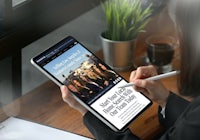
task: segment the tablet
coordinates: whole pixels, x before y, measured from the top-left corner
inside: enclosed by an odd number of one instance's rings
[[[90,51],[82,44],[73,37],[69,36],[59,42],[31,59],[31,63],[42,72],[46,75],[58,85],[66,85],[71,92],[75,99],[92,113],[103,122],[115,131],[124,131],[131,122],[135,119],[152,104],[151,100],[149,99],[141,93],[134,90],[133,87],[119,88],[121,86],[127,83],[125,79],[107,65]]]

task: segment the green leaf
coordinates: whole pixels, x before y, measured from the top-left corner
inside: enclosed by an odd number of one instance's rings
[[[112,40],[123,41],[134,39],[139,33],[143,31],[145,27],[148,23],[150,21],[150,17],[152,13],[152,7],[150,4],[147,8],[143,9],[142,8],[140,0],[107,0],[103,3],[101,3],[102,8],[105,14],[106,20],[107,30],[105,34],[105,37]]]

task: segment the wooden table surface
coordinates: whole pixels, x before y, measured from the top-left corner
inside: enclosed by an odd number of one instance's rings
[[[58,86],[51,81],[48,81],[32,91],[21,97],[9,104],[0,109],[0,121],[5,119],[10,116],[14,116],[39,123],[57,128],[65,130],[72,132],[89,137],[93,137],[91,134],[83,124],[82,121],[82,117],[80,113],[75,110],[71,108],[62,100],[60,90]],[[153,105],[149,108],[141,115],[130,125],[130,129],[138,136],[143,139],[148,139],[148,140],[152,138],[156,135],[163,130],[161,125],[159,124],[157,114],[158,105],[154,102]],[[176,84],[177,80],[176,76],[168,78],[161,80],[167,88],[173,92],[177,92]],[[131,70],[126,72],[119,72],[122,76],[128,80]],[[102,58],[102,51],[95,53]]]
[[[61,94],[58,86],[52,82],[48,81],[39,87],[28,93],[20,98],[16,99],[16,100],[0,109],[0,120],[4,120],[9,116],[15,116],[24,119],[40,123],[46,125],[65,130],[86,136],[93,137],[85,127],[82,122],[82,117],[80,113],[70,107],[62,101]],[[159,133],[162,129],[158,121],[157,114],[157,104],[155,103],[148,109],[131,124],[130,128],[135,134],[143,139],[149,139]],[[163,80],[163,83],[171,90],[176,92],[177,88],[173,85],[176,85],[176,77],[172,77]],[[129,72],[124,72],[126,73],[121,73],[124,77],[128,78]]]
[[[46,125],[65,130],[79,134],[89,137],[93,137],[91,134],[83,124],[82,121],[82,117],[80,113],[75,110],[71,108],[65,103],[62,100],[60,91],[58,86],[51,81],[48,81],[37,88],[0,109],[0,121],[5,119],[10,116],[15,116],[24,119],[40,123]],[[131,131],[142,139],[150,139],[162,131],[162,126],[158,123],[157,113],[158,105],[154,102],[153,105],[149,108],[133,122],[130,126]],[[150,23],[149,28],[147,28],[148,34],[143,34],[145,35],[139,37],[137,43],[136,48],[141,47],[135,51],[134,60],[135,60],[144,54],[141,52],[145,52],[144,41],[145,36],[155,33],[155,30],[152,31],[152,26],[155,26],[155,21],[157,22],[158,18],[162,22],[163,21],[159,18],[164,17],[163,16],[159,15]],[[177,92],[177,76],[167,78],[162,80],[162,81],[166,87],[174,92]],[[172,30],[163,29],[161,33],[157,25],[157,33],[162,34],[164,33],[169,35],[174,33],[171,22],[166,22],[166,15],[164,18],[163,22],[168,25],[166,28],[170,28]],[[124,78],[128,79],[130,74],[130,70],[126,72],[119,72]],[[102,53],[97,51],[97,55],[102,58]],[[177,66],[177,62],[173,62],[176,68]]]

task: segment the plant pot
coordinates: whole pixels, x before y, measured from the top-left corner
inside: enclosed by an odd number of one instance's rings
[[[112,68],[117,71],[124,71],[133,69],[133,51],[135,44],[135,39],[128,41],[115,41],[104,38],[102,35],[100,36],[103,50],[104,59],[105,63],[109,65]]]

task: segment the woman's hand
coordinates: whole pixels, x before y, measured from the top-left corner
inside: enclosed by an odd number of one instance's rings
[[[169,92],[160,81],[148,81],[143,79],[157,75],[157,73],[156,69],[152,66],[151,65],[149,66],[145,66],[137,68],[137,70],[133,71],[132,72],[130,76],[130,82],[133,82],[135,90],[143,93],[147,96],[152,100],[156,102],[162,107],[164,107],[166,105],[167,99],[169,95]]]
[[[62,95],[62,99],[63,97],[64,102],[68,103],[69,106],[77,110],[83,115],[87,112],[87,108],[86,110],[80,103],[78,103],[70,93],[67,87],[63,85],[63,86],[60,87],[60,88]]]

